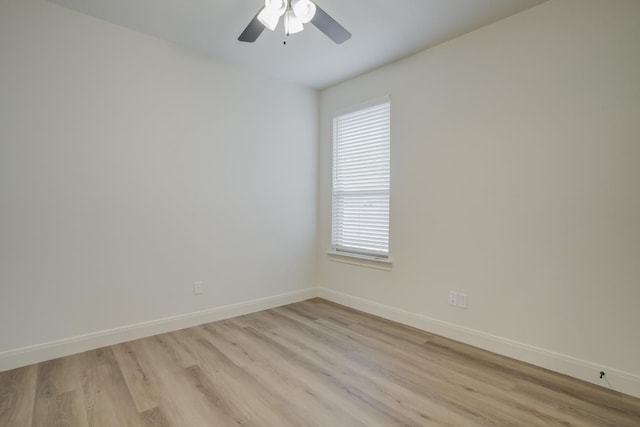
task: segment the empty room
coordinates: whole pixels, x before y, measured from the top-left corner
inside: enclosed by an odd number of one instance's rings
[[[640,129],[640,0],[0,0],[0,427],[62,426],[640,426]]]

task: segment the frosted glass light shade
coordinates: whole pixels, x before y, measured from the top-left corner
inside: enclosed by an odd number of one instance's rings
[[[272,9],[265,7],[260,12],[258,15],[258,20],[267,28],[272,31],[274,31],[279,21],[280,15]]]
[[[292,10],[288,10],[285,15],[285,34],[288,35],[297,33],[303,31],[303,25],[302,21],[298,18]]]
[[[315,14],[316,10],[316,5],[309,0],[291,0],[291,7],[297,18],[303,23],[307,23],[311,21]]]
[[[278,16],[282,16],[285,12],[287,8],[287,1],[285,0],[265,0],[265,9],[269,9],[276,13]]]

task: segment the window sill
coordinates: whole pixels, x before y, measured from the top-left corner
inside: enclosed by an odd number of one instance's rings
[[[392,263],[391,259],[378,258],[378,257],[347,253],[330,250],[327,254],[330,261],[337,262],[371,268],[388,271],[391,271],[392,267]]]

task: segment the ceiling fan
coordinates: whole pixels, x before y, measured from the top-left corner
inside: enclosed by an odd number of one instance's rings
[[[243,32],[239,35],[238,40],[244,42],[253,42],[258,38],[265,28],[274,31],[278,23],[281,16],[284,16],[284,29],[287,36],[299,32],[303,30],[303,24],[310,22],[337,44],[341,44],[351,38],[351,34],[341,25],[317,5],[309,0],[265,0],[265,5],[250,22]]]

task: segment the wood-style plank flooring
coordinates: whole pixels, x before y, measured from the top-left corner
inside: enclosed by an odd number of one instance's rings
[[[112,346],[0,373],[0,427],[40,426],[57,427],[70,426],[275,426],[479,426],[640,426],[640,400],[596,386],[321,300],[317,299]]]

